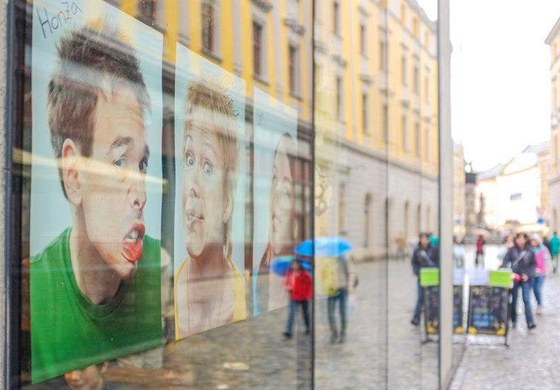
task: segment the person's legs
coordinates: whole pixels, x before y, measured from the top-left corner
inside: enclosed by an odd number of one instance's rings
[[[554,254],[552,255],[553,269],[553,273],[557,273],[556,272],[558,268],[558,254]]]
[[[309,301],[307,300],[302,300],[301,303],[303,314],[305,324],[306,328],[306,333],[310,333],[310,326],[309,307]]]
[[[515,326],[517,321],[517,308],[518,290],[520,286],[520,282],[514,282],[514,284],[513,288],[511,292],[512,298],[510,311],[511,315],[511,318],[513,326]]]
[[[331,343],[335,342],[338,336],[337,328],[334,315],[335,305],[337,300],[338,294],[337,295],[331,296],[328,297],[327,305],[328,313],[328,318],[331,331]]]
[[[344,342],[345,340],[346,329],[347,317],[346,318],[347,309],[346,311],[347,305],[347,290],[345,289],[341,289],[340,291],[339,304],[340,305],[339,309],[340,313],[341,325],[340,342]]]
[[[521,286],[522,290],[522,296],[524,304],[526,321],[529,328],[532,328],[534,324],[533,318],[533,314],[531,309],[530,294],[532,287],[532,280],[525,281],[527,282],[522,282]]]
[[[534,278],[533,283],[533,289],[536,301],[537,301],[538,309],[536,310],[539,310],[542,305],[542,287],[544,280],[544,276],[541,275]]]
[[[290,338],[292,337],[292,333],[295,314],[295,313],[297,306],[297,302],[292,300],[290,300],[289,311],[289,313],[287,322],[286,331],[284,334],[285,337]]]
[[[420,322],[421,313],[423,301],[423,289],[418,279],[417,288],[417,302],[414,311],[413,317],[411,322],[415,325],[418,325]]]

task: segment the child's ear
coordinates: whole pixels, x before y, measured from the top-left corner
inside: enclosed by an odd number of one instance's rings
[[[61,172],[61,176],[65,192],[68,199],[73,205],[77,206],[81,204],[81,189],[80,166],[81,163],[80,154],[76,144],[70,139],[66,139],[62,146],[61,156],[59,164]]]

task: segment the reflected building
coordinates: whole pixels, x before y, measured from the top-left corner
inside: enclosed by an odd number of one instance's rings
[[[358,258],[382,257],[395,250],[396,242],[415,242],[420,231],[434,231],[437,225],[438,141],[437,49],[436,26],[414,0],[389,0],[376,2],[351,0],[349,5],[340,1],[333,1],[327,6],[316,7],[315,22],[315,73],[317,92],[315,100],[316,128],[316,166],[318,177],[325,177],[329,187],[326,212],[316,215],[316,235],[344,235],[357,247],[355,253]]]
[[[550,221],[549,225],[552,231],[557,231],[560,227],[560,134],[560,17],[554,25],[546,38],[545,43],[550,46],[550,53],[551,63],[550,69],[551,91],[551,117],[550,150],[548,180],[549,190],[549,201],[548,205],[549,209]]]
[[[454,236],[460,241],[465,237],[466,231],[465,224],[466,226],[466,202],[465,185],[466,177],[465,166],[464,149],[462,144],[454,143],[454,163],[453,167],[454,171],[453,190],[454,220]]]
[[[538,232],[546,233],[545,220],[548,188],[543,183],[546,172],[546,164],[549,147],[549,143],[546,141],[539,144],[527,146],[524,150],[518,153],[505,164],[500,164],[490,170],[481,172],[477,175],[476,200],[476,209],[479,213],[483,211],[483,220],[478,221],[478,227],[502,231],[515,231]],[[536,183],[530,185],[526,183]]]

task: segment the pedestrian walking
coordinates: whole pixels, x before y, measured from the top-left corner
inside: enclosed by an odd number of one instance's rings
[[[437,247],[432,245],[429,239],[429,235],[425,233],[421,233],[419,237],[419,242],[412,256],[412,266],[414,274],[417,276],[417,300],[411,324],[417,326],[420,324],[420,320],[423,303],[423,289],[420,283],[420,269],[426,267],[439,267],[439,253]]]
[[[298,259],[294,259],[291,264],[291,268],[286,275],[285,285],[290,297],[290,301],[289,312],[286,329],[284,333],[285,338],[288,339],[292,338],[294,323],[297,309],[301,306],[305,325],[306,327],[306,334],[310,333],[309,301],[312,299],[312,279],[308,272],[302,267],[301,263]]]
[[[483,267],[484,269],[484,247],[485,243],[486,243],[484,238],[483,235],[479,235],[476,242],[476,252],[475,261],[475,265],[477,268],[481,262],[482,269]]]
[[[497,257],[502,263],[505,257],[505,256],[510,248],[514,246],[514,237],[512,234],[508,234],[503,240],[503,244],[500,248],[498,252]]]
[[[324,285],[327,286],[327,307],[328,319],[331,331],[331,336],[330,341],[332,345],[337,342],[344,343],[346,339],[348,298],[353,292],[358,282],[354,272],[354,268],[351,260],[344,256],[343,254],[333,259],[329,259],[329,265],[325,270]],[[337,304],[340,318],[340,333],[338,330],[335,312]]]
[[[526,233],[517,233],[515,237],[515,245],[509,249],[502,263],[502,267],[507,267],[511,268],[514,275],[514,285],[511,294],[512,298],[511,303],[511,315],[512,325],[515,329],[517,322],[517,302],[519,289],[522,289],[522,295],[525,311],[525,316],[528,329],[532,329],[536,327],[533,317],[530,300],[530,295],[533,285],[533,281],[536,271],[536,266],[535,255],[528,244],[529,238]]]
[[[453,255],[454,263],[456,268],[463,268],[464,266],[466,253],[464,245],[461,244],[456,236],[454,236],[453,239]]]
[[[553,269],[553,273],[556,273],[558,269],[558,261],[560,250],[560,239],[558,236],[556,231],[555,231],[549,242],[550,242],[550,249],[552,260]]]
[[[540,237],[535,233],[531,238],[530,244],[532,250],[535,255],[536,267],[536,271],[533,283],[533,290],[537,303],[536,315],[542,314],[542,290],[546,275],[549,269],[550,258],[550,254],[548,250],[541,241]]]

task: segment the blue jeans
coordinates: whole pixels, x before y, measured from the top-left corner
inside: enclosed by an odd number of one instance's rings
[[[538,276],[533,279],[533,289],[534,293],[538,306],[542,306],[542,287],[544,283],[545,277],[544,275],[540,275],[542,276]]]
[[[528,327],[534,323],[530,300],[530,293],[533,286],[533,282],[530,278],[527,282],[519,281],[515,282],[512,290],[511,315],[511,319],[513,323],[517,323],[517,314],[516,307],[517,309],[518,291],[520,287],[522,290],[522,297],[524,304],[525,314],[526,320]]]
[[[418,322],[419,321],[420,321],[421,314],[423,302],[423,288],[420,284],[420,282],[418,278],[417,287],[417,302],[414,311],[413,320]]]
[[[298,306],[302,306],[303,315],[307,333],[310,331],[309,305],[309,300],[296,301],[291,299],[289,307],[289,314],[287,324],[286,333],[290,335],[292,334],[295,317],[296,311]]]
[[[347,294],[347,289],[339,289],[337,295],[329,296],[327,304],[328,304],[328,318],[332,334],[336,336],[338,334],[335,317],[335,306],[338,301],[339,307],[340,318],[341,324],[341,335],[345,335],[346,327],[346,316]]]

